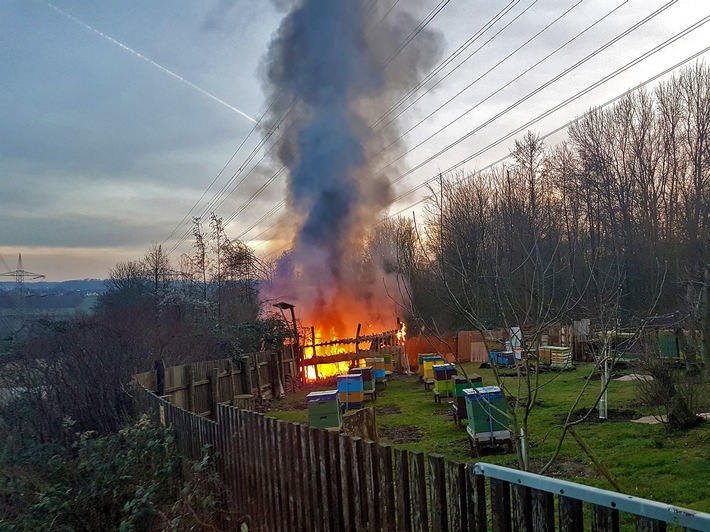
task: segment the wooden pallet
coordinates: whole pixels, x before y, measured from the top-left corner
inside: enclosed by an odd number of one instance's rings
[[[510,432],[506,430],[502,431],[479,433],[474,432],[471,427],[466,428],[469,438],[469,442],[472,452],[474,452],[476,456],[480,456],[482,448],[493,448],[503,446],[507,448],[508,452],[512,452],[512,440]]]

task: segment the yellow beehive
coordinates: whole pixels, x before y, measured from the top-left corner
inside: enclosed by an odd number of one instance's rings
[[[440,356],[436,356],[432,357],[429,357],[423,361],[424,372],[423,376],[425,380],[434,380],[434,375],[433,366],[436,364],[442,364],[446,362],[444,358]]]

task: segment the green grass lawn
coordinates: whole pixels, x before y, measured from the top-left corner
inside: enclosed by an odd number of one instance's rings
[[[710,422],[704,422],[690,430],[671,434],[663,426],[634,423],[629,420],[655,413],[651,408],[640,406],[635,382],[612,381],[609,387],[609,402],[610,420],[601,423],[596,412],[576,429],[615,478],[625,493],[710,513]],[[451,406],[444,398],[440,404],[435,403],[433,392],[425,390],[422,382],[415,377],[403,378],[396,377],[389,380],[384,391],[378,393],[377,401],[367,401],[366,406],[376,406],[379,440],[407,449],[441,454],[449,459],[462,462],[483,461],[517,468],[517,455],[500,450],[475,457],[470,450],[465,429],[456,427],[451,416]],[[537,405],[530,418],[530,470],[535,471],[550,458],[560,436],[562,422],[582,388],[591,366],[580,364],[575,371],[541,373]],[[574,440],[568,436],[563,443],[560,456],[547,474],[607,489],[613,489]],[[319,389],[335,389],[332,382],[330,386],[312,387],[273,402],[267,414],[282,420],[307,423],[306,394]],[[479,373],[485,385],[495,385],[493,370],[465,364],[466,373]],[[592,405],[600,384],[594,380],[576,408],[580,409]],[[519,383],[517,377],[504,377],[504,384],[514,394]],[[710,398],[706,392],[704,412],[710,411]]]

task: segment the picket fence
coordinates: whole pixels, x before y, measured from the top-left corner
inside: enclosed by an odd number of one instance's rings
[[[208,445],[215,457],[217,470],[226,488],[228,509],[238,518],[224,525],[226,529],[238,530],[245,523],[249,531],[430,531],[437,532],[471,530],[565,532],[585,530],[615,532],[625,524],[638,531],[665,531],[667,522],[692,530],[710,530],[710,515],[655,502],[488,464],[464,464],[446,460],[440,455],[409,451],[335,432],[287,422],[226,404],[217,404],[214,419],[194,414],[169,402],[136,383],[133,393],[137,410],[174,429],[178,451],[189,460],[200,460]]]

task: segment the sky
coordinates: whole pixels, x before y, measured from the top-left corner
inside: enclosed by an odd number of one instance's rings
[[[117,263],[142,258],[154,244],[163,246],[175,263],[190,247],[190,222],[193,216],[208,217],[211,211],[227,221],[227,235],[245,241],[266,258],[286,248],[294,227],[284,203],[288,176],[274,156],[280,131],[269,136],[259,121],[272,101],[264,82],[265,56],[291,2],[260,0],[180,2],[157,0],[102,2],[83,0],[0,0],[0,255],[12,270],[21,252],[25,270],[44,274],[49,281],[106,277]],[[657,1],[653,0],[513,0],[508,3],[465,0],[362,0],[372,4],[370,33],[376,35],[384,16],[400,21],[403,39],[424,19],[440,41],[430,62],[441,67],[394,112],[375,125],[369,142],[376,144],[379,127],[399,127],[400,141],[377,154],[371,168],[392,169],[396,199],[388,214],[418,212],[429,182],[441,171],[474,172],[508,156],[514,143],[527,129],[544,136],[550,145],[564,138],[564,125],[632,88],[663,73],[709,46],[710,3],[702,0]],[[384,68],[393,68],[410,53],[426,53],[426,46],[406,46]],[[373,223],[384,214],[372,212]],[[663,46],[689,28],[688,33]],[[401,17],[406,8],[412,17]]]

